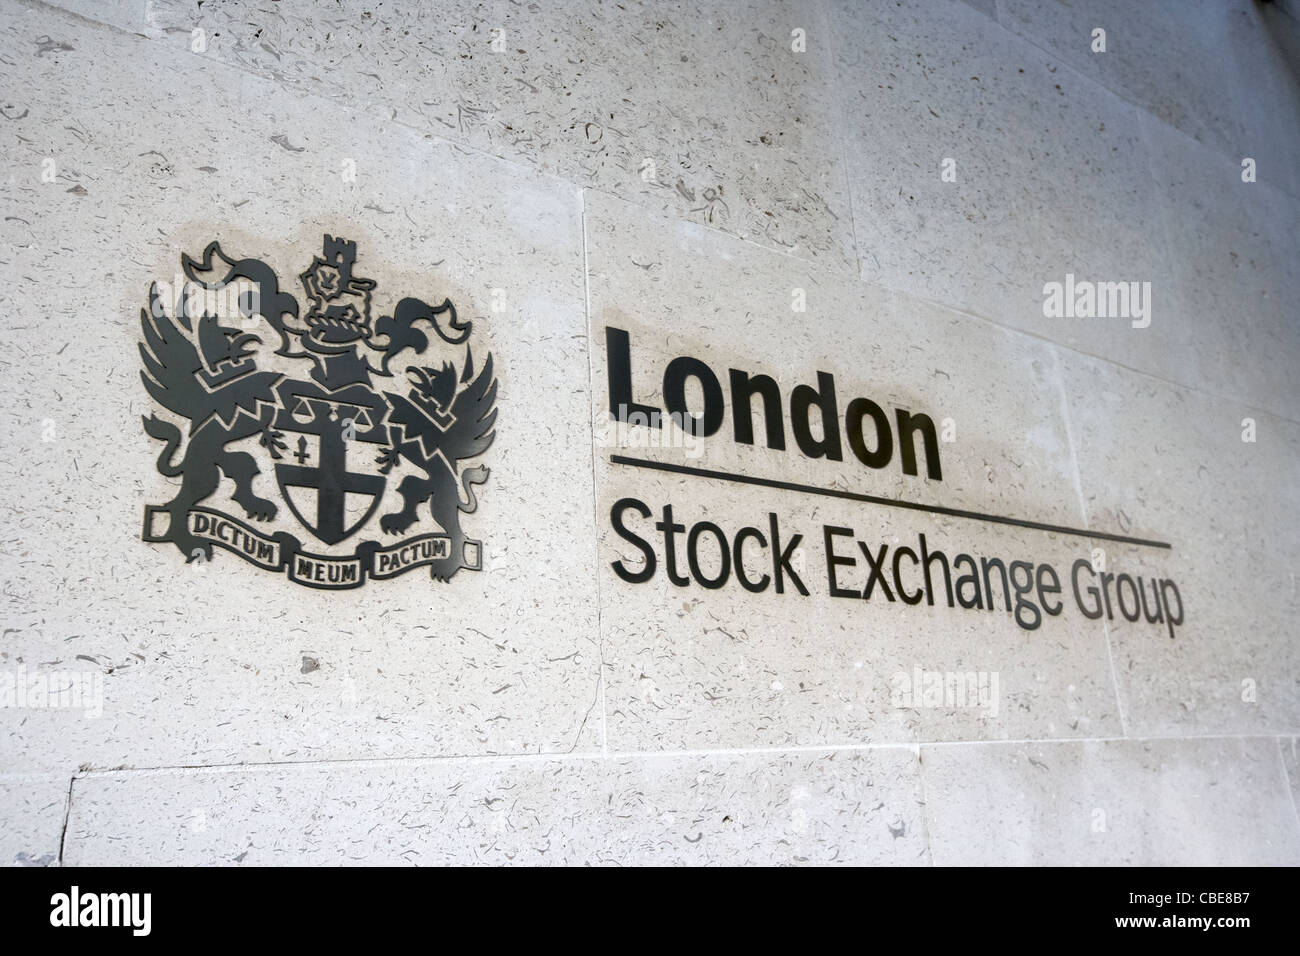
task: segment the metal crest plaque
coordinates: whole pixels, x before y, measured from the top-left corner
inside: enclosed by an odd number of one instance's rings
[[[481,543],[466,537],[460,515],[477,510],[476,486],[488,481],[488,467],[474,463],[494,441],[497,386],[490,352],[477,369],[470,346],[471,322],[460,320],[450,299],[434,306],[414,297],[400,298],[391,312],[371,321],[376,282],[357,274],[357,243],[325,235],[321,252],[298,277],[307,304],[283,289],[271,266],[256,258],[231,258],[213,241],[198,261],[182,254],[182,275],[170,290],[154,283],[140,315],[143,386],[162,411],[143,418],[145,432],[164,446],[156,462],[160,474],[181,481],[170,503],[145,507],[143,539],[174,544],[189,562],[208,562],[215,546],[314,589],[348,589],[426,566],[437,581],[482,566]]]

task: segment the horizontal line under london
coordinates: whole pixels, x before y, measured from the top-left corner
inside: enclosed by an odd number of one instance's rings
[[[773,479],[617,455],[611,455],[611,463],[667,472],[817,495],[974,520],[1057,533],[1071,536],[1106,540],[1141,546],[1172,550],[1172,545],[1167,542],[1063,526],[998,515],[993,515],[941,506],[888,498]]]

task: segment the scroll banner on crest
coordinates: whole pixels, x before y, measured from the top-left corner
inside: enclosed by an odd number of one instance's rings
[[[222,548],[261,568],[287,572],[289,579],[301,585],[328,590],[344,590],[360,587],[368,577],[380,580],[394,578],[414,569],[440,562],[444,565],[449,557],[458,558],[458,567],[481,571],[481,541],[465,540],[462,555],[451,555],[452,539],[444,534],[425,534],[385,546],[373,541],[363,542],[352,556],[318,555],[303,551],[300,540],[284,531],[268,537],[240,520],[208,508],[194,507],[187,514],[188,536]],[[144,515],[143,540],[154,543],[173,542],[174,537],[169,526],[159,530],[158,524],[167,525],[167,508],[146,505]]]

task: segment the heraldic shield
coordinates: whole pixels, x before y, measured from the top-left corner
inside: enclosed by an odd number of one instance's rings
[[[482,543],[465,536],[460,518],[477,510],[476,486],[486,483],[490,469],[473,461],[488,451],[495,434],[497,384],[490,352],[477,370],[469,342],[473,323],[460,320],[450,299],[436,306],[408,296],[372,324],[370,303],[377,283],[356,274],[357,244],[325,235],[322,252],[299,277],[307,304],[281,289],[276,272],[262,260],[231,258],[213,241],[198,261],[182,254],[182,271],[171,286],[155,283],[140,317],[143,386],[162,411],[143,418],[145,433],[164,444],[156,466],[163,476],[181,479],[178,494],[165,505],[145,507],[143,539],[174,544],[189,562],[207,562],[219,547],[304,586],[343,590],[426,566],[435,580],[447,581],[461,569],[481,570]],[[273,472],[277,501],[261,495],[268,492],[267,465]]]

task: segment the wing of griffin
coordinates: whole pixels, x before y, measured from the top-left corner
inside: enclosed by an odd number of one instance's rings
[[[185,299],[179,304],[175,320],[167,316],[156,283],[150,289],[150,307],[141,311],[142,340],[138,348],[144,365],[140,375],[147,391],[162,406],[189,420],[191,434],[215,414],[226,428],[230,428],[241,409],[256,419],[259,402],[274,403],[273,384],[283,376],[277,372],[255,371],[241,375],[216,388],[208,388],[197,377],[205,365],[204,359],[188,333],[196,333]],[[260,341],[254,336],[240,336],[235,345],[249,338]]]
[[[497,412],[495,405],[497,386],[493,373],[493,358],[489,354],[479,375],[453,399],[450,408],[452,422],[444,429],[427,416],[407,398],[393,393],[387,393],[393,407],[389,422],[403,426],[405,440],[410,441],[418,438],[425,456],[431,460],[439,450],[453,467],[456,461],[476,457],[486,451],[494,439],[494,425]]]

